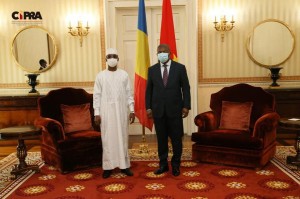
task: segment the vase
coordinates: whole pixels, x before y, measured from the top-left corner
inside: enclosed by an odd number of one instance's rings
[[[279,71],[283,68],[281,67],[272,67],[268,69],[271,71],[271,78],[273,82],[272,83],[270,86],[272,87],[276,87],[280,86],[276,81],[280,78],[280,74]]]
[[[28,78],[28,85],[32,86],[31,87],[31,91],[30,89],[29,94],[39,94],[39,93],[35,88],[35,86],[37,86],[39,82],[38,83],[37,76],[40,74],[26,74],[26,75]]]

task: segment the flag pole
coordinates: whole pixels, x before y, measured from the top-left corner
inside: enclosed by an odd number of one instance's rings
[[[149,152],[149,148],[147,143],[146,145],[145,132],[145,127],[146,126],[142,125],[142,144],[139,145],[139,154],[142,156],[148,156]]]
[[[145,127],[146,126],[142,125],[142,142],[145,143],[146,142],[145,133]]]

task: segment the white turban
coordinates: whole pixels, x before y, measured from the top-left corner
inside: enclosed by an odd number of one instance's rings
[[[112,48],[108,48],[106,51],[106,55],[113,54],[119,55],[118,54],[118,53],[116,49]]]

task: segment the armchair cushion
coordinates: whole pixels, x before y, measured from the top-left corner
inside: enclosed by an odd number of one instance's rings
[[[73,105],[72,106],[61,104],[61,112],[62,110],[64,125],[63,123],[65,133],[72,133],[78,131],[85,130],[89,130],[93,129],[91,120],[90,109],[90,103],[85,103],[87,104]]]
[[[250,120],[251,112],[253,104],[252,102],[238,102],[222,101],[222,108],[220,124],[220,129],[231,129],[249,131]]]
[[[74,153],[74,156],[76,156],[76,152],[75,154],[74,151],[78,151],[80,150],[92,148],[92,146],[97,146],[99,142],[100,138],[100,132],[92,131],[78,131],[78,132],[70,134],[68,134],[69,136],[65,139],[67,140],[62,140],[58,141],[58,147],[61,151],[61,152],[66,154],[71,157],[71,153]],[[101,153],[101,151],[96,152],[99,153]],[[87,157],[90,154],[86,154]]]
[[[224,130],[218,129],[212,132],[208,132],[196,133],[192,135],[192,139],[193,141],[197,141],[197,144],[201,145],[205,145],[217,147],[224,147],[240,149],[257,150],[261,150],[263,147],[263,140],[256,137],[252,137],[249,133],[245,133],[245,131],[233,130]]]

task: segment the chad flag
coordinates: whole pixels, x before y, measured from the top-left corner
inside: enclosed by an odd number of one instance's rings
[[[177,55],[176,44],[174,27],[173,20],[172,12],[171,1],[169,0],[163,0],[162,11],[162,20],[161,25],[160,40],[160,44],[168,44],[170,48],[171,53],[171,57],[170,58],[175,61],[177,61]]]
[[[141,124],[147,128],[152,131],[153,124],[153,120],[148,119],[147,116],[145,104],[145,95],[146,85],[148,73],[148,68],[150,65],[149,48],[147,30],[145,7],[144,0],[139,0],[138,21],[137,39],[136,58],[135,72],[134,89],[135,111],[135,113]]]

